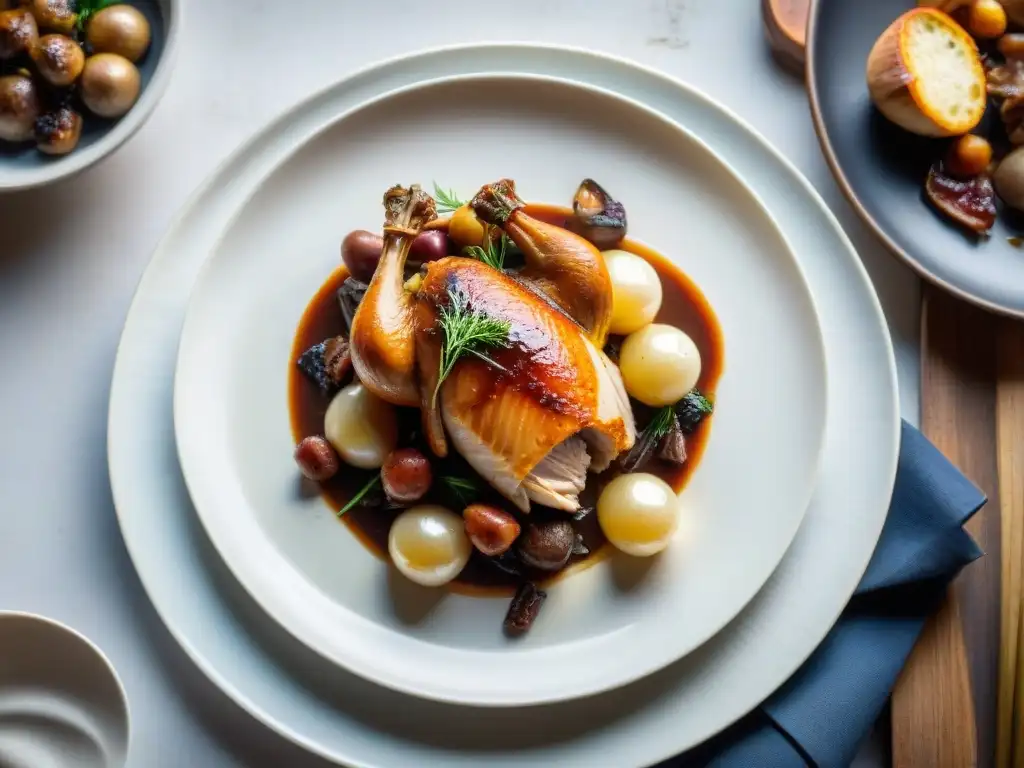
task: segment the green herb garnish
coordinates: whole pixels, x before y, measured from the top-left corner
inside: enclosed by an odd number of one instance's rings
[[[74,5],[77,15],[76,23],[79,33],[84,32],[87,23],[90,18],[101,10],[116,3],[123,2],[123,0],[77,0]]]
[[[370,481],[359,490],[352,497],[337,514],[338,518],[342,516],[360,503],[363,499],[374,487],[380,483],[381,479],[379,473],[372,477]]]
[[[434,186],[434,194],[437,213],[451,213],[462,207],[467,203],[458,199],[453,190],[445,190],[439,187],[435,181]]]
[[[674,406],[676,414],[679,418],[681,430],[686,434],[692,433],[704,418],[712,413],[714,409],[713,403],[698,390],[694,388]]]
[[[457,476],[443,476],[439,479],[446,487],[451,494],[456,497],[460,504],[465,505],[472,501],[479,493],[479,487],[477,483],[471,479]]]
[[[668,405],[663,407],[657,412],[648,424],[644,431],[645,436],[649,435],[649,440],[658,441],[668,433],[672,427],[675,410],[675,405]]]
[[[457,361],[466,354],[472,354],[491,365],[504,371],[504,367],[485,354],[482,349],[507,346],[511,326],[510,322],[495,319],[469,308],[467,298],[464,293],[448,289],[449,305],[440,307],[440,325],[445,337],[441,349],[439,374],[433,397],[435,403],[441,385],[453,369]]]
[[[713,403],[694,388],[675,404],[667,405],[656,411],[644,429],[637,437],[633,446],[620,463],[624,472],[634,472],[650,459],[664,438],[676,429],[677,419],[679,429],[684,435],[692,433],[703,419],[713,411]],[[686,458],[684,454],[680,462]]]
[[[509,238],[503,232],[496,245],[491,236],[491,227],[486,225],[484,230],[486,247],[476,246],[468,246],[463,249],[463,254],[487,264],[498,271],[502,271],[507,250],[509,246]]]

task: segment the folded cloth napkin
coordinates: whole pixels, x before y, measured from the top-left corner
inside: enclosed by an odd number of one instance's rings
[[[803,667],[756,711],[706,744],[660,764],[665,768],[846,768],[853,760],[858,748],[874,724],[928,616],[938,605],[951,578],[982,553],[961,525],[986,502],[984,495],[951,464],[918,430],[903,422],[897,478],[887,519],[874,555],[855,594],[835,626]]]

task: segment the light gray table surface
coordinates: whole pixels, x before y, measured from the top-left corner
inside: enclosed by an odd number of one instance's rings
[[[519,0],[515,3],[445,0],[430,5],[417,0],[186,0],[182,44],[170,88],[149,123],[113,157],[68,183],[0,198],[0,607],[43,613],[73,625],[109,653],[126,686],[133,715],[131,767],[320,766],[242,712],[193,667],[157,618],[129,561],[117,525],[108,482],[105,425],[113,359],[130,298],[157,242],[186,197],[229,151],[278,112],[313,91],[371,62],[434,45],[491,40],[539,41],[579,46],[620,55],[665,71],[699,87],[746,119],[794,162],[819,190],[854,240],[882,299],[896,346],[904,416],[917,421],[919,285],[915,277],[875,241],[842,198],[819,153],[801,83],[775,68],[764,45],[756,0]],[[858,765],[880,765],[882,749],[877,740],[867,745]]]

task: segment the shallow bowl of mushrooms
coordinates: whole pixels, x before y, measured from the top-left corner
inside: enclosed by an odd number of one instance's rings
[[[139,129],[154,109],[169,79],[178,28],[180,5],[176,0],[0,0],[0,192],[33,188],[75,175],[112,153]]]

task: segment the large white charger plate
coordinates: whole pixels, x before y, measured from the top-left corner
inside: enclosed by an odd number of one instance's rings
[[[893,353],[881,310],[866,274],[847,238],[816,193],[791,165],[736,117],[678,81],[628,62],[582,51],[529,45],[489,45],[439,49],[376,65],[318,94],[260,133],[222,166],[185,207],[154,256],[129,313],[114,372],[108,436],[112,487],[125,542],[147,591],[169,630],[204,673],[247,711],[286,738],[333,761],[352,766],[452,765],[534,766],[647,765],[691,747],[745,715],[787,679],[814,650],[849,599],[868,562],[885,519],[895,473],[899,431]],[[734,621],[694,653],[656,674],[611,693],[559,704],[496,711],[429,702],[397,694],[323,662],[267,619],[227,574],[198,523],[182,480],[172,439],[172,376],[186,303],[202,263],[224,226],[287,148],[348,108],[396,88],[444,76],[495,72],[544,74],[570,78],[628,95],[688,127],[739,171],[785,230],[816,296],[827,351],[830,399],[825,453],[818,484],[806,517],[785,558],[756,597]]]
[[[454,703],[507,706],[543,703],[589,695],[628,683],[691,652],[733,618],[767,580],[794,537],[814,489],[826,422],[826,354],[811,294],[794,256],[766,210],[736,174],[684,129],[634,102],[574,82],[529,76],[487,76],[431,81],[385,95],[343,115],[284,157],[230,222],[195,285],[182,332],[175,388],[175,425],[180,464],[200,519],[231,571],[264,609],[300,640],[344,668],[403,692]],[[508,640],[500,630],[509,598],[468,596],[406,586],[315,498],[299,493],[286,387],[294,332],[307,303],[338,263],[338,243],[348,230],[383,225],[382,193],[398,179],[473,191],[484,182],[510,176],[525,199],[568,202],[581,178],[598,178],[629,210],[631,231],[680,266],[703,289],[723,328],[725,361],[708,448],[682,496],[684,523],[670,549],[650,562],[617,556],[551,585],[541,618],[525,639]]]

